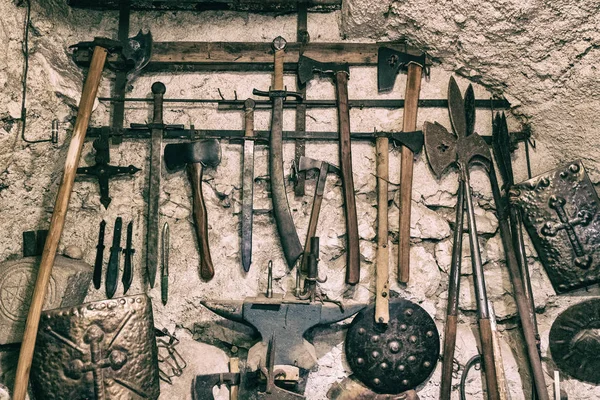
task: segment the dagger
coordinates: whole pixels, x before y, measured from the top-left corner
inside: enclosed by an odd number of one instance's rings
[[[101,277],[103,261],[104,241],[106,222],[102,219],[100,226],[97,248],[93,277],[93,281],[95,289],[99,289],[101,285]]]
[[[170,235],[169,226],[167,222],[163,225],[162,236],[162,245],[161,286],[161,300],[164,306],[168,301],[168,282],[169,272],[168,268],[169,258]]]
[[[123,251],[124,255],[124,269],[122,279],[124,290],[124,295],[126,294],[131,285],[133,276],[132,275],[132,260],[135,249],[132,248],[132,242],[133,220],[128,224],[127,231],[126,247]]]
[[[113,237],[113,243],[110,252],[110,256],[106,274],[106,294],[108,298],[112,298],[116,291],[119,268],[119,257],[122,250],[120,246],[122,225],[122,218],[118,217],[115,222]]]
[[[254,162],[254,113],[255,101],[251,99],[247,99],[244,104],[245,112],[245,133],[243,161],[242,198],[242,217],[241,221],[242,239],[242,263],[244,271],[248,272],[251,264],[252,250],[253,201]]]

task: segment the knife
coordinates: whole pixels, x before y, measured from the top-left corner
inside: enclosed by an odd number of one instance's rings
[[[108,298],[112,298],[116,291],[119,268],[119,258],[123,248],[120,248],[122,224],[122,218],[118,217],[115,222],[112,246],[110,250],[110,256],[106,274],[106,294]]]
[[[101,283],[101,278],[103,261],[104,241],[106,223],[103,219],[100,224],[100,227],[98,241],[96,248],[97,248],[93,277],[93,281],[95,289],[100,289]]]
[[[123,251],[124,255],[124,269],[122,279],[124,290],[123,294],[126,294],[131,285],[133,276],[132,275],[132,261],[133,255],[135,251],[132,247],[132,242],[133,220],[128,225],[127,230],[126,247]]]

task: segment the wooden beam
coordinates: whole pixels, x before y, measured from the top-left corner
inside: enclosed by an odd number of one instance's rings
[[[163,0],[159,1],[151,0],[132,0],[131,5],[132,10],[187,10],[194,11],[217,10],[227,10],[261,12],[297,12],[299,0]],[[82,8],[87,8],[99,10],[119,10],[119,0],[69,0],[68,4],[73,7]],[[307,4],[311,11],[327,12],[341,8],[341,4],[342,0],[301,0]]]

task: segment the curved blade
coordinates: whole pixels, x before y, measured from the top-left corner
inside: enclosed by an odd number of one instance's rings
[[[473,86],[470,84],[465,93],[464,104],[466,126],[465,131],[466,136],[469,136],[474,133],[475,121],[475,97],[474,93]]]
[[[465,108],[462,96],[459,88],[454,78],[452,76],[449,81],[448,94],[448,103],[450,118],[453,128],[455,134],[460,137],[462,136],[466,136],[467,132],[467,124],[465,114]]]
[[[443,126],[438,123],[425,122],[423,129],[425,149],[430,166],[434,173],[439,179],[447,168],[451,166],[456,162],[457,152],[457,138]]]

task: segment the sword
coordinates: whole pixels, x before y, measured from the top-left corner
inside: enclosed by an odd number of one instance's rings
[[[162,245],[161,280],[161,300],[164,306],[168,301],[168,283],[169,271],[168,267],[169,261],[169,257],[170,235],[169,226],[167,222],[163,225],[162,236]]]
[[[106,223],[103,219],[100,224],[98,243],[96,247],[97,249],[93,277],[93,281],[95,289],[99,289],[101,285],[101,277],[103,261],[104,241]]]
[[[124,269],[122,278],[122,282],[124,287],[124,295],[126,294],[131,285],[133,276],[132,265],[132,261],[133,255],[135,251],[132,247],[132,242],[133,220],[128,224],[127,231],[126,247],[123,251],[124,255]]]
[[[253,214],[253,191],[254,169],[254,113],[255,101],[251,99],[247,99],[244,104],[245,112],[245,135],[243,159],[242,202],[242,218],[241,222],[242,238],[242,264],[245,272],[249,271],[251,263],[252,251],[252,236]]]
[[[162,163],[162,142],[164,126],[163,121],[163,98],[166,88],[164,84],[160,82],[155,82],[151,88],[154,98],[153,122],[151,125],[151,135],[150,174],[148,194],[149,193],[147,224],[146,265],[148,276],[148,280],[151,287],[154,287],[158,263],[159,227],[159,204]]]
[[[262,96],[268,96],[272,102],[272,111],[271,132],[269,144],[270,149],[269,168],[273,206],[273,211],[285,257],[289,268],[292,268],[302,253],[302,248],[291,214],[286,192],[283,168],[283,102],[286,97],[293,96],[301,100],[302,96],[298,93],[285,90],[283,83],[283,69],[286,40],[279,36],[273,40],[273,49],[275,50],[273,84],[272,89],[267,92],[254,89],[252,94]]]
[[[113,237],[113,243],[110,252],[109,262],[107,267],[105,284],[106,286],[106,294],[108,298],[112,298],[116,291],[119,268],[119,257],[122,250],[120,246],[122,225],[122,218],[118,217],[115,222]]]

